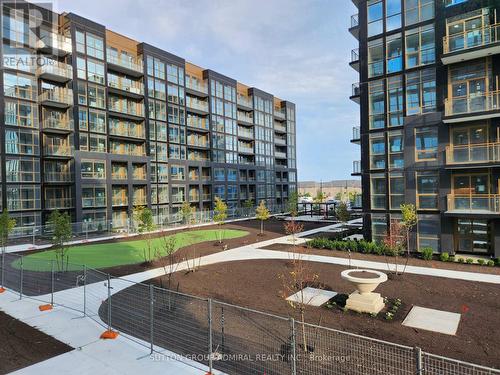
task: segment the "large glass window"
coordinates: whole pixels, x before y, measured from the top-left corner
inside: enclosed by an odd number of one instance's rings
[[[103,39],[94,35],[90,33],[87,33],[86,37],[87,47],[87,54],[98,59],[103,60],[104,56],[104,46]]]
[[[403,131],[392,131],[388,133],[389,163],[389,169],[400,169],[404,168],[404,157],[403,150],[404,152]]]
[[[391,173],[389,176],[390,203],[390,209],[396,210],[400,209],[400,207],[404,202],[405,182],[403,173]]]
[[[372,237],[374,241],[378,242],[382,242],[387,233],[387,219],[386,215],[376,214],[372,214],[371,217],[371,221]]]
[[[441,231],[440,224],[440,217],[437,215],[418,215],[417,227],[418,241],[418,248],[421,249],[427,247],[433,248],[435,252],[439,251],[439,236]]]
[[[386,178],[385,174],[371,174],[371,209],[386,209]]]
[[[406,74],[406,100],[407,104],[406,111],[408,116],[436,111],[436,78],[435,69],[425,69]]]
[[[386,0],[386,32],[401,28],[401,0]]]
[[[405,25],[410,25],[425,21],[434,18],[434,14],[435,10],[434,8],[435,0],[405,0]]]
[[[379,80],[377,81],[372,81],[368,83],[369,95],[369,121],[370,129],[377,129],[384,128],[385,124],[385,103],[384,80]]]
[[[382,0],[368,0],[368,7],[367,11],[368,15],[367,17],[368,23],[368,37],[369,37],[383,33],[383,4]]]
[[[435,62],[435,35],[434,24],[429,25],[409,30],[405,32],[406,44],[406,69],[410,68],[430,64]]]
[[[370,134],[370,169],[385,169],[385,160],[386,156],[385,147],[385,136],[382,132],[382,134]]]
[[[388,122],[389,126],[399,126],[403,125],[404,112],[403,111],[403,87],[402,76],[395,76],[387,78],[387,86],[388,108]]]
[[[387,61],[386,66],[387,73],[393,73],[398,72],[402,70],[402,39],[401,32],[393,35],[388,36],[386,40]]]
[[[429,209],[438,209],[438,203],[439,181],[438,173],[433,171],[424,171],[416,173],[417,197],[416,201],[417,203],[417,208],[422,210]]]
[[[434,127],[422,127],[415,129],[415,151],[416,149],[415,160],[418,161],[426,161],[433,160],[437,159],[438,147],[438,129]]]
[[[383,43],[383,39],[377,39],[368,43],[368,76],[373,77],[381,75],[384,73],[384,60]]]

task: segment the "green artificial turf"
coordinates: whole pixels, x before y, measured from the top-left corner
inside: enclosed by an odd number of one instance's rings
[[[127,241],[108,243],[83,245],[70,247],[67,252],[69,264],[67,270],[72,271],[82,270],[82,266],[85,265],[90,268],[103,268],[140,263],[144,262],[144,251],[147,247],[146,240],[137,240],[135,241]],[[47,250],[47,251],[36,253],[23,257],[23,269],[29,271],[51,272],[52,267],[51,260],[56,261],[56,254],[54,250]],[[216,241],[217,237],[217,230],[195,230],[191,231],[180,232],[167,237],[176,237],[176,249],[187,246],[208,241]],[[223,229],[224,239],[228,239],[242,237],[248,235],[248,232],[240,230]],[[158,249],[163,252],[163,246],[164,239],[160,237],[152,239],[152,247]],[[17,260],[12,263],[13,268],[20,269],[20,260]]]

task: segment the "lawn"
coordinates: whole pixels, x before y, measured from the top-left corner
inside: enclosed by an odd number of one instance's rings
[[[127,241],[85,245],[72,247],[68,251],[68,271],[82,270],[82,265],[95,269],[141,263],[144,262],[144,249],[147,247],[146,240],[137,240],[135,241]],[[217,230],[197,230],[177,233],[167,237],[176,237],[176,249],[187,246],[209,241],[216,241],[217,237]],[[36,253],[23,257],[23,269],[29,271],[38,271],[42,272],[51,271],[51,261],[56,259],[56,254],[54,250],[50,250],[42,252]],[[231,229],[224,229],[224,238],[229,239],[243,237],[250,233],[246,231]],[[163,238],[157,237],[152,240],[152,247],[163,251]],[[16,269],[20,269],[20,261],[18,260],[11,264]],[[42,263],[40,260],[47,261]]]

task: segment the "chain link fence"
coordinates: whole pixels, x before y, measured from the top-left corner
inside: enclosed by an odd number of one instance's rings
[[[149,284],[133,282],[123,277],[115,277],[97,270],[74,264],[66,265],[68,272],[54,261],[28,259],[16,254],[3,254],[0,273],[2,286],[17,294],[20,298],[30,298],[40,302],[70,309],[102,326],[103,330],[115,330],[126,337],[148,348],[151,354],[163,360],[173,360],[183,357],[198,363],[229,374],[304,375],[386,375],[390,374],[403,375],[485,375],[500,374],[498,370],[427,353],[422,350],[310,324],[303,324],[292,319],[278,316],[209,299],[197,297]],[[29,260],[29,271],[23,268]]]

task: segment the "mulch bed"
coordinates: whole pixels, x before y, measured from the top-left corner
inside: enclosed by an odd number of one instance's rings
[[[0,373],[4,374],[26,367],[53,357],[73,350],[73,348],[14,318],[0,311]]]
[[[385,320],[383,312],[376,317],[343,310],[335,306],[330,309],[323,307],[309,307],[306,313],[306,320],[311,323],[398,343],[412,347],[417,346],[428,352],[469,362],[495,367],[500,367],[500,288],[493,284],[405,274],[380,285],[375,291],[392,300],[401,299],[402,304],[393,320]],[[179,292],[217,300],[284,316],[295,314],[281,296],[283,284],[277,275],[291,271],[290,262],[285,260],[257,260],[253,261],[235,261],[202,267],[194,273],[178,272],[173,275],[172,285],[178,285]],[[401,323],[413,305],[453,312],[461,313],[461,320],[456,337],[402,326]],[[346,268],[341,266],[312,262],[311,267],[319,276],[318,280],[327,288],[347,295],[354,290],[353,285],[341,279],[340,272]],[[156,279],[151,281],[159,286],[160,280]],[[242,334],[248,328],[242,325],[241,330]]]
[[[493,267],[485,265],[481,266],[476,264],[469,264],[454,262],[444,262],[436,260],[428,261],[414,257],[409,257],[408,265],[441,269],[470,272],[500,275],[500,267],[497,266]],[[297,250],[308,254],[315,255],[338,257],[348,259],[350,254],[346,251],[323,249],[309,248],[303,245],[297,246]],[[380,255],[370,254],[365,254],[357,252],[351,252],[351,259],[356,260],[362,260],[386,263],[384,262],[395,263],[395,257],[385,257]],[[294,251],[293,247],[287,244],[273,244],[261,248],[263,249],[281,251]],[[399,263],[402,269],[406,261],[406,255],[399,258]]]

